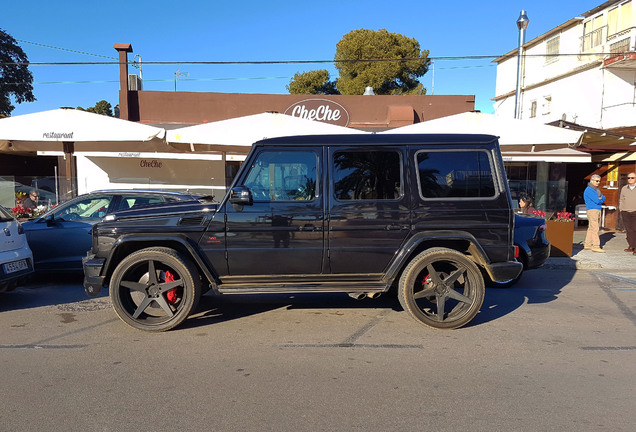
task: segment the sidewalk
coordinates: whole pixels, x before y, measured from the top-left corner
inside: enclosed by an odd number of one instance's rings
[[[600,233],[601,246],[607,253],[599,253],[583,249],[586,232],[585,227],[574,231],[573,250],[573,257],[549,257],[543,267],[548,268],[593,269],[607,269],[630,270],[636,270],[636,257],[632,253],[624,252],[624,249],[628,247],[626,240],[626,234],[620,231],[606,230],[601,230]]]

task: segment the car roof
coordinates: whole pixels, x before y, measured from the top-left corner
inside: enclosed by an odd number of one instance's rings
[[[116,195],[127,194],[137,194],[160,195],[165,196],[184,197],[188,197],[197,196],[197,194],[186,193],[184,192],[166,190],[138,189],[102,189],[100,190],[96,190],[85,194],[79,195],[104,194],[112,194]]]
[[[287,145],[300,146],[323,145],[327,144],[331,146],[370,145],[406,145],[425,144],[429,145],[452,144],[488,145],[497,142],[498,138],[494,135],[476,134],[393,134],[384,133],[380,134],[353,134],[331,135],[314,135],[292,136],[272,138],[259,141],[253,146]]]

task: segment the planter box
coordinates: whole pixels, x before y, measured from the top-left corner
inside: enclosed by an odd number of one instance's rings
[[[571,257],[572,255],[573,244],[574,224],[573,222],[561,222],[548,220],[546,223],[547,227],[546,232],[547,239],[551,244],[551,249],[550,256],[561,257]]]

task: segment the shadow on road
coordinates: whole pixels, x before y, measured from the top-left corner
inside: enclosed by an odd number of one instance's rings
[[[370,311],[374,309],[401,311],[402,309],[395,295],[390,293],[375,299],[354,300],[344,293],[221,295],[209,293],[202,297],[196,313],[179,328],[194,328],[256,315],[281,308],[292,309],[366,309]],[[541,268],[525,272],[518,284],[512,288],[497,289],[491,288],[487,289],[485,299],[480,312],[467,327],[488,323],[513,312],[527,303],[545,303],[556,300],[563,287],[570,282],[574,274],[574,269],[559,269]],[[85,301],[92,299],[85,294],[82,284],[82,276],[49,276],[37,277],[29,284],[8,293],[0,293],[0,311],[16,310],[47,306],[53,306]],[[108,297],[108,291],[104,289],[99,297]]]
[[[283,308],[288,309],[367,309],[383,309],[402,310],[396,297],[392,295],[384,295],[375,299],[356,300],[343,293],[298,294],[230,295],[214,295],[209,293],[201,298],[197,314],[183,324],[180,328],[191,328],[229,321],[270,311]]]
[[[572,279],[576,270],[573,265],[562,268],[540,268],[526,271],[518,283],[510,288],[487,288],[485,299],[480,312],[477,316],[468,326],[480,325],[497,319],[511,313],[525,304],[547,303],[557,300],[561,291]]]
[[[28,283],[22,286],[18,287],[13,291],[4,293],[0,293],[0,311],[15,310],[57,305],[82,301],[90,299],[86,294],[82,285],[83,275],[67,275],[49,274],[47,275],[37,275]],[[101,296],[107,295],[107,291],[104,291]]]

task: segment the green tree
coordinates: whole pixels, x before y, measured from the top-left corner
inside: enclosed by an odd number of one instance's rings
[[[430,63],[429,50],[420,50],[420,46],[417,40],[395,33],[390,33],[384,29],[377,31],[360,29],[349,32],[337,43],[335,61],[340,75],[335,84],[341,94],[362,94],[367,86],[371,86],[376,94],[425,94],[426,90],[417,79],[427,73]],[[394,61],[376,61],[392,59],[403,59]],[[362,60],[376,60],[367,62]]]
[[[81,107],[77,107],[78,110],[99,114],[105,115],[113,118],[113,110],[111,104],[105,100],[101,100],[95,104],[95,106],[85,109]]]
[[[329,72],[323,69],[321,70],[317,70],[295,74],[290,83],[286,87],[290,94],[338,94],[337,90],[334,82],[329,80]]]
[[[24,52],[17,44],[16,40],[0,28],[0,115],[9,116],[15,108],[11,101],[12,96],[17,103],[32,102],[36,100],[33,94],[33,78],[32,74],[28,69],[28,60],[27,56]]]
[[[418,79],[427,72],[430,64],[429,51],[420,49],[419,41],[396,33],[391,33],[384,29],[376,30],[358,29],[345,34],[336,47],[335,63],[340,75],[335,82],[329,81],[329,75],[326,69],[295,74],[287,88],[290,93],[361,95],[367,86],[373,87],[375,94],[386,95],[415,94],[426,94],[426,90]],[[334,92],[328,94],[325,89]]]

